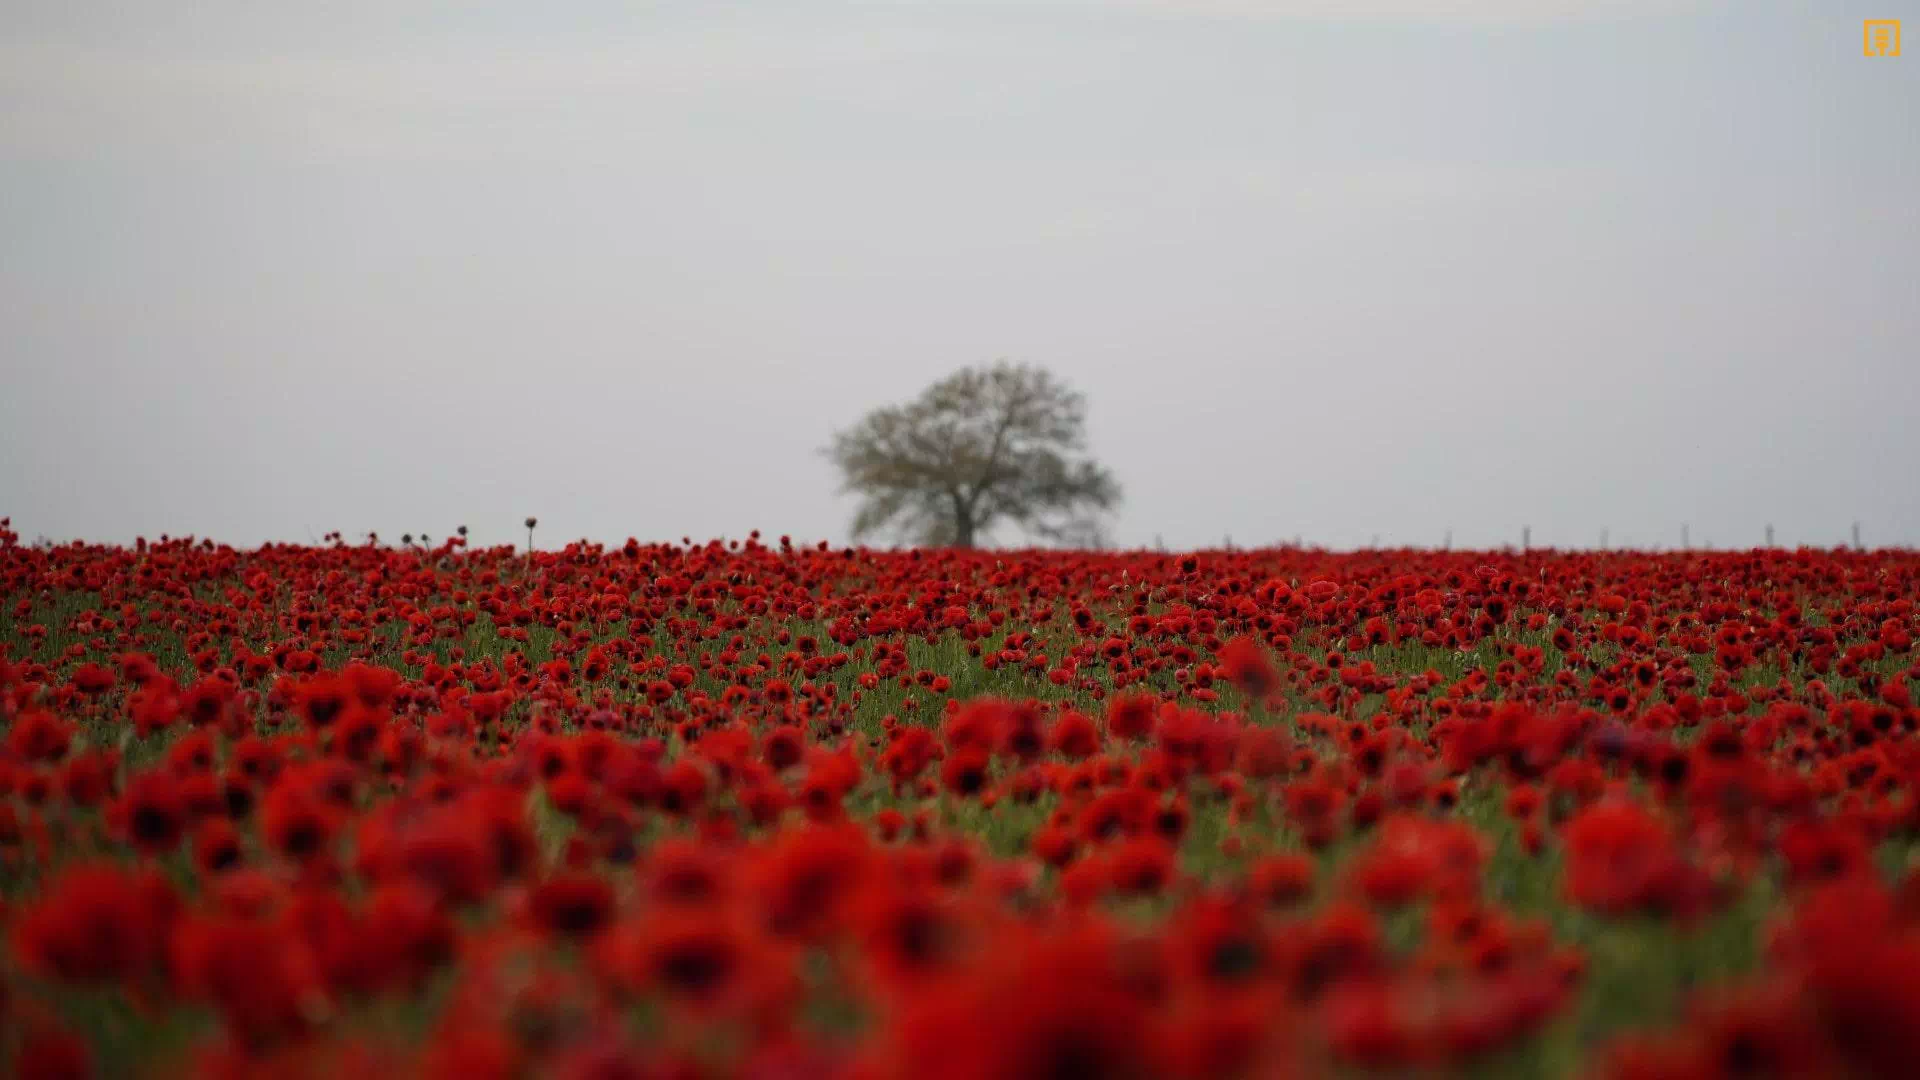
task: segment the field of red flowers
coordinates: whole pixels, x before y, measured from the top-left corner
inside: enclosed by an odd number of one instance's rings
[[[1010,1078],[1417,1075],[1908,1076],[1920,1056],[1920,737],[1911,689],[1920,556],[1906,552],[1564,553],[1229,551],[1188,554],[833,550],[775,542],[585,545],[549,551],[357,544],[239,550],[201,541],[29,548],[0,526],[0,1070],[23,1078],[101,1075]]]

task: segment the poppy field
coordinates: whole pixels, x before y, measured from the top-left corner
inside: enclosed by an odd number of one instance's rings
[[[1913,699],[1920,555],[1902,551],[1526,552],[1242,550],[1189,553],[844,549],[777,539],[528,548],[345,542],[241,550],[202,540],[28,546],[0,522],[0,1073],[37,1078],[91,1076],[981,1078],[1429,1076],[1907,1076],[1920,1054],[1920,711]]]

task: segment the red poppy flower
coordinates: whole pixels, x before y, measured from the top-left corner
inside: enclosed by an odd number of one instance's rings
[[[168,935],[180,904],[171,886],[154,871],[129,871],[113,865],[81,863],[68,867],[52,880],[39,899],[27,905],[13,921],[11,939],[15,957],[26,970],[44,978],[81,982],[100,982],[134,978],[155,969],[162,961]]]
[[[1218,654],[1224,677],[1254,701],[1262,701],[1278,688],[1279,680],[1265,651],[1250,638],[1242,637],[1229,642],[1220,649]]]

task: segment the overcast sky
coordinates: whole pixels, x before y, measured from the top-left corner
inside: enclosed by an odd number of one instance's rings
[[[1091,444],[1126,486],[1114,537],[1128,546],[1272,542],[1494,545],[1531,528],[1536,545],[1675,544],[1685,521],[1696,544],[1836,543],[1857,518],[1869,543],[1920,544],[1920,42],[1920,3],[1671,0],[1095,0],[686,3],[0,3],[0,510],[28,537],[112,539],[189,533],[242,543],[374,530],[510,540],[537,513],[543,542],[780,534],[844,541],[852,505],[818,450],[833,430],[964,365],[1005,357],[1049,366],[1089,396]],[[1862,19],[1905,13],[1908,56],[1863,58]]]

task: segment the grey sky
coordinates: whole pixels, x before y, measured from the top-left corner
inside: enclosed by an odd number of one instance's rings
[[[1920,542],[1920,3],[1671,0],[1107,0],[524,4],[0,3],[0,507],[28,537],[207,535],[244,543],[366,529],[509,540],[537,513],[543,540],[777,535],[842,540],[851,507],[817,450],[833,429],[962,365],[1004,357],[1047,364],[1090,396],[1092,442],[1128,489],[1117,540],[1185,546],[1301,537],[1334,545],[1510,542],[1530,522],[1536,544],[1675,543],[1683,520],[1697,543],[1837,542],[1859,518],[1871,543]],[[1861,19],[1904,15],[1908,56],[1864,59]]]

